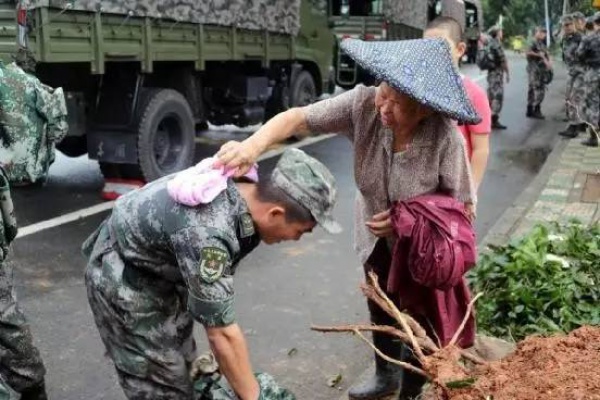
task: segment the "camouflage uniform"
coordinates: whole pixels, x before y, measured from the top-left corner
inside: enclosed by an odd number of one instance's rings
[[[541,58],[528,56],[527,59],[527,69],[529,85],[527,103],[528,107],[535,108],[539,108],[541,105],[545,96],[546,86],[543,75],[548,70]],[[544,53],[548,58],[548,53],[544,41],[534,40],[530,45],[528,51],[532,51],[538,53]]]
[[[576,54],[577,50],[582,39],[581,33],[577,32],[563,38],[562,49],[563,60],[567,66],[568,72],[566,90],[566,107],[567,117],[570,125],[577,125],[581,124],[582,108],[582,104],[584,100],[585,89],[584,82],[584,76],[585,68],[579,61]]]
[[[218,373],[202,376],[194,383],[195,400],[238,400],[238,398],[224,377]],[[274,379],[269,374],[259,373],[255,375],[260,387],[260,395],[258,400],[295,400],[295,396],[287,390],[280,387]]]
[[[488,86],[488,97],[493,116],[499,116],[503,106],[504,88],[504,64],[506,61],[506,57],[502,45],[498,39],[491,37],[489,39],[490,52],[495,61],[495,67],[488,70],[487,78]]]
[[[4,172],[0,167],[0,305],[0,382],[21,393],[33,390],[43,391],[43,387],[45,371],[39,352],[32,342],[32,336],[24,315],[17,303],[16,295],[13,284],[13,278],[11,265],[5,262],[10,244],[17,234],[17,226],[7,178]],[[3,390],[9,392],[8,387]],[[0,389],[0,399],[2,393]]]
[[[194,319],[206,327],[223,327],[235,323],[233,276],[239,261],[254,249],[260,241],[246,203],[231,180],[228,187],[210,203],[196,207],[187,207],[177,203],[168,195],[167,186],[170,176],[158,180],[120,198],[116,203],[111,215],[83,245],[83,252],[89,259],[85,277],[89,302],[102,339],[116,367],[122,387],[129,399],[191,399],[193,390],[189,374],[190,363],[195,359],[195,346],[192,336],[192,323]],[[335,201],[335,182],[328,170],[317,161],[294,149],[285,152],[272,175],[273,183],[309,210],[317,221],[325,228],[331,223],[330,211]]]
[[[585,92],[585,98],[584,117],[586,122],[594,125],[596,129],[599,127],[600,115],[600,31],[596,31],[582,39],[581,43],[576,53],[579,59],[586,67],[584,78]],[[594,137],[592,134],[592,141],[594,141]]]
[[[11,184],[26,184],[44,180],[55,157],[55,145],[66,135],[68,128],[66,120],[67,113],[65,99],[62,89],[53,89],[44,85],[35,77],[26,73],[14,63],[7,65],[0,63],[0,163],[5,169]]]
[[[0,377],[0,400],[16,400],[20,399],[16,392],[9,387],[1,376]]]

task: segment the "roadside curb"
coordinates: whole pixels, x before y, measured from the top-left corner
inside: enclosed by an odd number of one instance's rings
[[[558,140],[538,174],[522,193],[517,197],[512,206],[507,209],[490,229],[477,246],[483,248],[490,244],[499,245],[506,243],[512,234],[517,229],[518,224],[535,203],[548,181],[550,176],[560,162],[561,156],[570,141],[567,140]]]

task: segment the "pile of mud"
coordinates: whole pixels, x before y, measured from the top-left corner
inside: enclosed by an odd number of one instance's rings
[[[554,400],[589,400],[600,399],[600,327],[587,326],[577,329],[566,336],[540,337],[529,337],[518,344],[516,351],[505,358],[477,368],[470,375],[476,380],[470,387],[449,390],[449,400],[481,400],[485,399],[502,400],[531,400],[535,399]]]

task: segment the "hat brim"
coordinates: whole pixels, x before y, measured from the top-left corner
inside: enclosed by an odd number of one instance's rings
[[[347,54],[359,65],[374,76],[377,80],[384,81],[393,88],[420,103],[449,118],[468,124],[477,124],[481,122],[481,118],[477,113],[467,96],[462,80],[453,64],[449,47],[443,38],[375,42],[367,42],[356,39],[344,39],[341,43],[342,50]],[[429,75],[432,79],[423,79]]]
[[[315,216],[315,219],[318,225],[322,227],[327,233],[332,234],[340,234],[343,230],[342,226],[330,215],[321,215],[319,216]]]

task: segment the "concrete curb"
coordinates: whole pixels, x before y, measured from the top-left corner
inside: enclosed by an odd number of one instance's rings
[[[541,192],[544,188],[550,176],[560,162],[561,156],[568,144],[568,140],[558,140],[538,174],[522,193],[516,199],[511,207],[506,210],[478,244],[481,249],[489,244],[500,245],[506,243],[517,227],[519,222],[526,214],[537,200]]]

